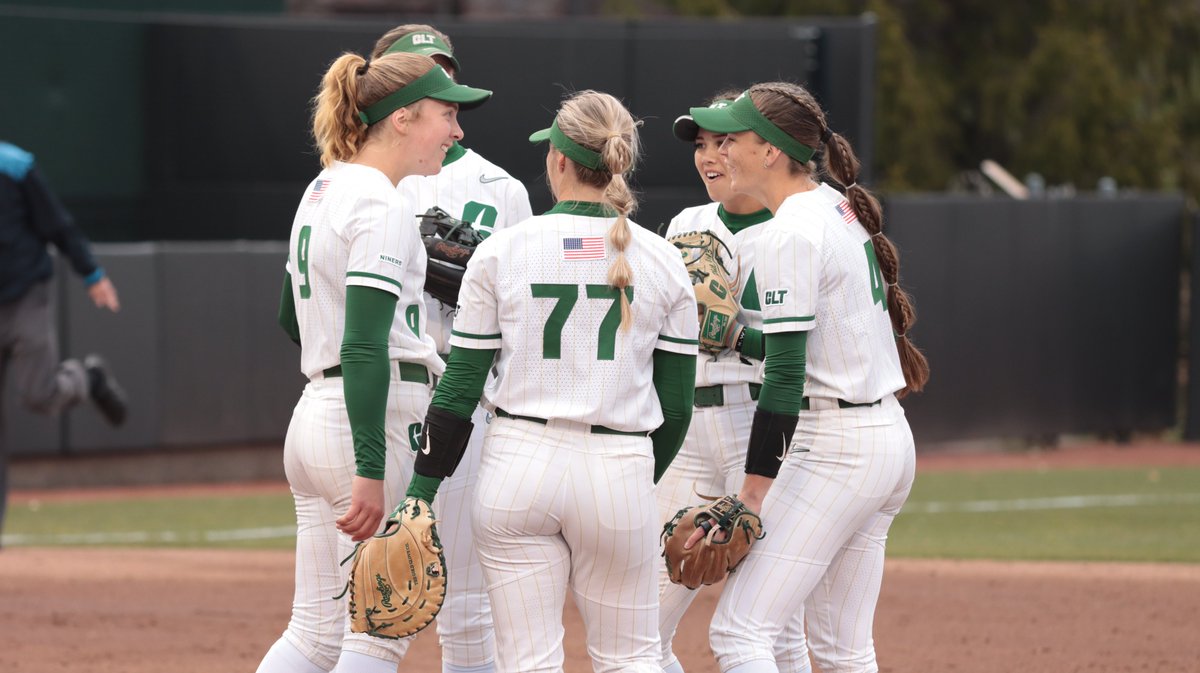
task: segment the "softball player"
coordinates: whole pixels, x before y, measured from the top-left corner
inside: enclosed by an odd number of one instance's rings
[[[719,353],[702,352],[698,356],[694,415],[682,448],[655,490],[661,520],[668,521],[682,508],[698,503],[698,494],[710,495],[739,492],[744,476],[745,452],[762,378],[762,319],[754,267],[754,246],[772,213],[753,197],[731,191],[724,161],[717,151],[725,136],[700,127],[690,114],[676,119],[673,129],[676,138],[693,144],[695,167],[713,203],[685,209],[669,222],[666,237],[697,231],[709,231],[724,242],[728,268],[737,280],[740,331],[734,331],[731,348]],[[697,593],[683,586],[671,583],[664,567],[659,579],[660,605],[659,627],[662,644],[662,667],[668,673],[682,673],[683,669],[671,646],[677,627]],[[803,616],[776,644],[776,657],[782,661],[795,651],[803,649]],[[709,109],[726,107],[739,95],[738,91],[726,91],[711,98]]]
[[[486,396],[496,417],[487,429],[471,518],[495,619],[498,671],[562,671],[562,608],[569,588],[583,618],[595,671],[658,671],[657,537],[661,526],[653,500],[653,483],[679,449],[691,415],[698,327],[690,280],[675,248],[627,219],[636,202],[625,181],[639,154],[635,122],[619,101],[607,94],[585,91],[566,100],[550,128],[533,134],[531,141],[550,140],[545,169],[557,205],[545,214],[490,236],[469,263],[452,332],[450,362],[427,415],[428,453],[419,454],[409,495],[427,498],[440,479],[452,473],[470,432],[470,416],[496,354],[498,379]]]
[[[356,54],[343,54],[329,67],[316,100],[313,128],[324,169],[302,196],[293,225],[280,320],[301,345],[301,369],[310,380],[295,410],[285,441],[285,468],[295,500],[298,526],[295,594],[291,622],[258,667],[264,673],[338,671],[394,673],[409,641],[388,641],[349,632],[345,601],[330,599],[342,592],[349,571],[339,563],[350,554],[354,543],[375,533],[411,475],[410,435],[419,431],[433,379],[444,367],[422,325],[426,314],[422,294],[427,256],[414,228],[402,218],[408,210],[394,187],[405,175],[437,173],[449,148],[462,137],[456,110],[481,104],[491,93],[458,85],[426,55],[396,54],[368,63]]]
[[[433,506],[438,516],[438,532],[444,548],[447,567],[447,594],[436,622],[442,653],[442,673],[490,673],[495,657],[491,613],[482,570],[471,534],[469,504],[476,483],[486,411],[477,406],[473,415],[475,426],[463,461],[453,477],[442,482]],[[485,236],[531,217],[532,212],[526,187],[516,178],[472,150],[455,143],[448,152],[440,173],[430,176],[412,175],[400,181],[398,191],[413,210],[413,219],[435,205],[468,222]],[[394,28],[377,41],[372,58],[395,52],[420,53],[431,57],[455,77],[459,67],[449,36],[426,24],[407,24]],[[427,330],[442,354],[449,354],[449,339],[454,309],[425,293],[425,305],[430,308]]]
[[[779,671],[774,653],[777,637],[808,606],[811,639],[813,657],[824,673],[877,671],[871,629],[882,576],[886,532],[908,495],[914,475],[915,455],[912,435],[896,394],[921,390],[928,376],[928,364],[906,337],[914,318],[907,295],[897,285],[898,263],[894,247],[882,233],[881,209],[871,193],[856,184],[858,161],[847,141],[829,129],[822,110],[807,91],[789,83],[757,84],[724,109],[695,111],[696,124],[728,134],[722,146],[734,191],[756,197],[776,215],[756,243],[756,270],[766,335],[765,378],[748,442],[745,480],[739,496],[761,514],[767,534],[727,582],[711,626],[711,642],[722,672]],[[846,187],[846,196],[814,180],[813,154],[824,145],[827,172]]]

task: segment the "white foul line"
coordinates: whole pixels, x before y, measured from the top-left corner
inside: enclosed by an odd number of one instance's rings
[[[184,533],[173,531],[149,532],[145,531],[80,533],[39,535],[21,534],[7,534],[0,536],[3,546],[68,545],[100,545],[154,543],[195,543],[294,538],[297,532],[294,525],[251,528],[224,530],[196,531]]]
[[[1143,494],[1087,495],[1001,500],[910,502],[904,506],[902,513],[932,514],[939,513],[988,513],[997,512],[1188,504],[1200,504],[1200,493],[1178,494]],[[163,543],[192,543],[244,541],[295,538],[296,532],[294,525],[285,526],[187,532],[165,531],[154,532],[140,531],[30,535],[26,534],[7,534],[0,536],[0,546],[74,545],[105,545]]]
[[[1084,495],[1004,500],[993,500],[930,502],[909,502],[902,509],[902,513],[987,513],[994,512],[1117,507],[1181,504],[1200,504],[1200,493],[1186,493],[1182,494],[1129,494],[1107,495]]]

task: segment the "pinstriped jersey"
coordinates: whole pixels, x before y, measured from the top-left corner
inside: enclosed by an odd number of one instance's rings
[[[349,285],[372,287],[398,296],[396,313],[388,340],[389,359],[423,363],[437,374],[445,368],[423,326],[425,310],[422,294],[427,257],[416,228],[402,219],[407,210],[389,179],[382,172],[367,166],[337,162],[314,179],[300,202],[292,227],[287,268],[290,275],[302,345],[301,370],[309,378],[340,362],[340,351],[345,329],[346,290]]]
[[[454,216],[469,222],[486,237],[494,232],[530,218],[532,214],[528,193],[524,185],[504,170],[475,152],[456,144],[450,151],[440,173],[430,176],[409,176],[401,180],[397,188],[406,203],[412,206],[413,216],[411,221],[417,223],[417,217],[436,205]],[[439,352],[445,353],[449,351],[448,339],[453,320],[453,307],[444,305],[439,301],[426,293],[425,301],[430,310],[427,330],[437,345]]]
[[[626,295],[632,297],[633,322],[628,330],[619,329],[620,307],[618,292],[607,284],[608,271],[616,255],[606,235],[616,218],[605,216],[597,203],[563,202],[545,214],[493,235],[478,248],[468,265],[450,342],[454,346],[478,349],[499,349],[498,380],[488,393],[489,402],[511,414],[573,421],[625,431],[649,431],[658,427],[664,419],[652,381],[654,349],[690,355],[697,353],[696,303],[689,277],[675,247],[630,221],[631,239],[625,254],[634,274]]]
[[[762,329],[762,313],[756,289],[757,281],[754,270],[755,242],[769,220],[769,212],[764,211],[768,217],[765,221],[745,227],[734,234],[724,220],[742,217],[727,214],[716,201],[705,205],[684,209],[670,221],[666,234],[667,239],[677,234],[708,231],[718,237],[728,248],[728,252],[721,250],[722,256],[736,283],[736,290],[739,306],[738,323],[758,329]],[[763,367],[761,362],[742,358],[735,350],[727,349],[719,354],[701,352],[698,357],[696,377],[697,387],[719,384],[762,382]]]
[[[887,307],[885,283],[869,236],[841,194],[825,184],[816,189],[787,197],[761,235],[757,247],[758,288],[763,311],[765,333],[808,331],[805,396],[838,398],[857,403],[875,401],[905,386]]]

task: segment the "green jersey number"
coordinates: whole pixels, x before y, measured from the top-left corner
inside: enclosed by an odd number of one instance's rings
[[[882,305],[885,312],[887,311],[887,307],[885,287],[881,270],[874,247],[869,239],[864,245],[869,267],[870,283],[873,302]]]
[[[309,282],[308,257],[311,226],[303,226],[300,230],[298,237],[296,256],[297,269],[302,279],[299,287],[300,299],[308,299],[311,295],[311,287]]]
[[[579,286],[574,284],[544,283],[535,283],[531,285],[532,297],[557,300],[546,321],[543,334],[543,359],[560,359],[562,350],[562,333],[568,318],[579,298]],[[609,300],[612,304],[599,325],[597,344],[597,360],[614,360],[616,335],[621,320],[620,295],[618,290],[607,285],[597,284],[588,284],[584,286],[587,299]],[[633,301],[633,287],[626,287],[625,292],[629,302]]]
[[[487,238],[493,232],[498,213],[497,209],[494,206],[473,201],[469,201],[464,207],[462,220],[472,223],[479,232],[482,238]]]

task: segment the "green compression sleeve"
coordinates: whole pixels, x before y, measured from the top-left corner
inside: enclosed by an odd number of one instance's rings
[[[758,401],[758,408],[775,413],[794,416],[799,413],[804,390],[806,359],[806,346],[807,332],[798,332],[773,333],[765,336],[765,362],[764,383]]]
[[[413,497],[418,498],[428,503],[432,503],[436,495],[442,479],[418,474],[414,474],[410,482],[406,492],[406,497]]]
[[[290,274],[286,271],[280,301],[277,318],[279,324],[291,340],[297,344],[301,343]]]
[[[470,419],[481,397],[487,374],[496,357],[497,349],[475,349],[452,346],[444,376],[439,382],[431,403],[465,419]]]
[[[396,295],[374,288],[348,285],[346,295],[345,331],[340,353],[345,401],[350,424],[358,476],[374,479],[384,479],[386,446],[386,411],[391,371],[388,356],[388,339],[398,299]]]
[[[739,352],[744,356],[751,359],[762,361],[765,355],[765,343],[763,331],[750,327],[746,327],[741,338],[741,342]]]
[[[664,418],[663,424],[651,434],[655,462],[654,483],[658,482],[672,461],[682,445],[692,418],[695,390],[696,356],[657,350],[653,354],[653,380]]]

